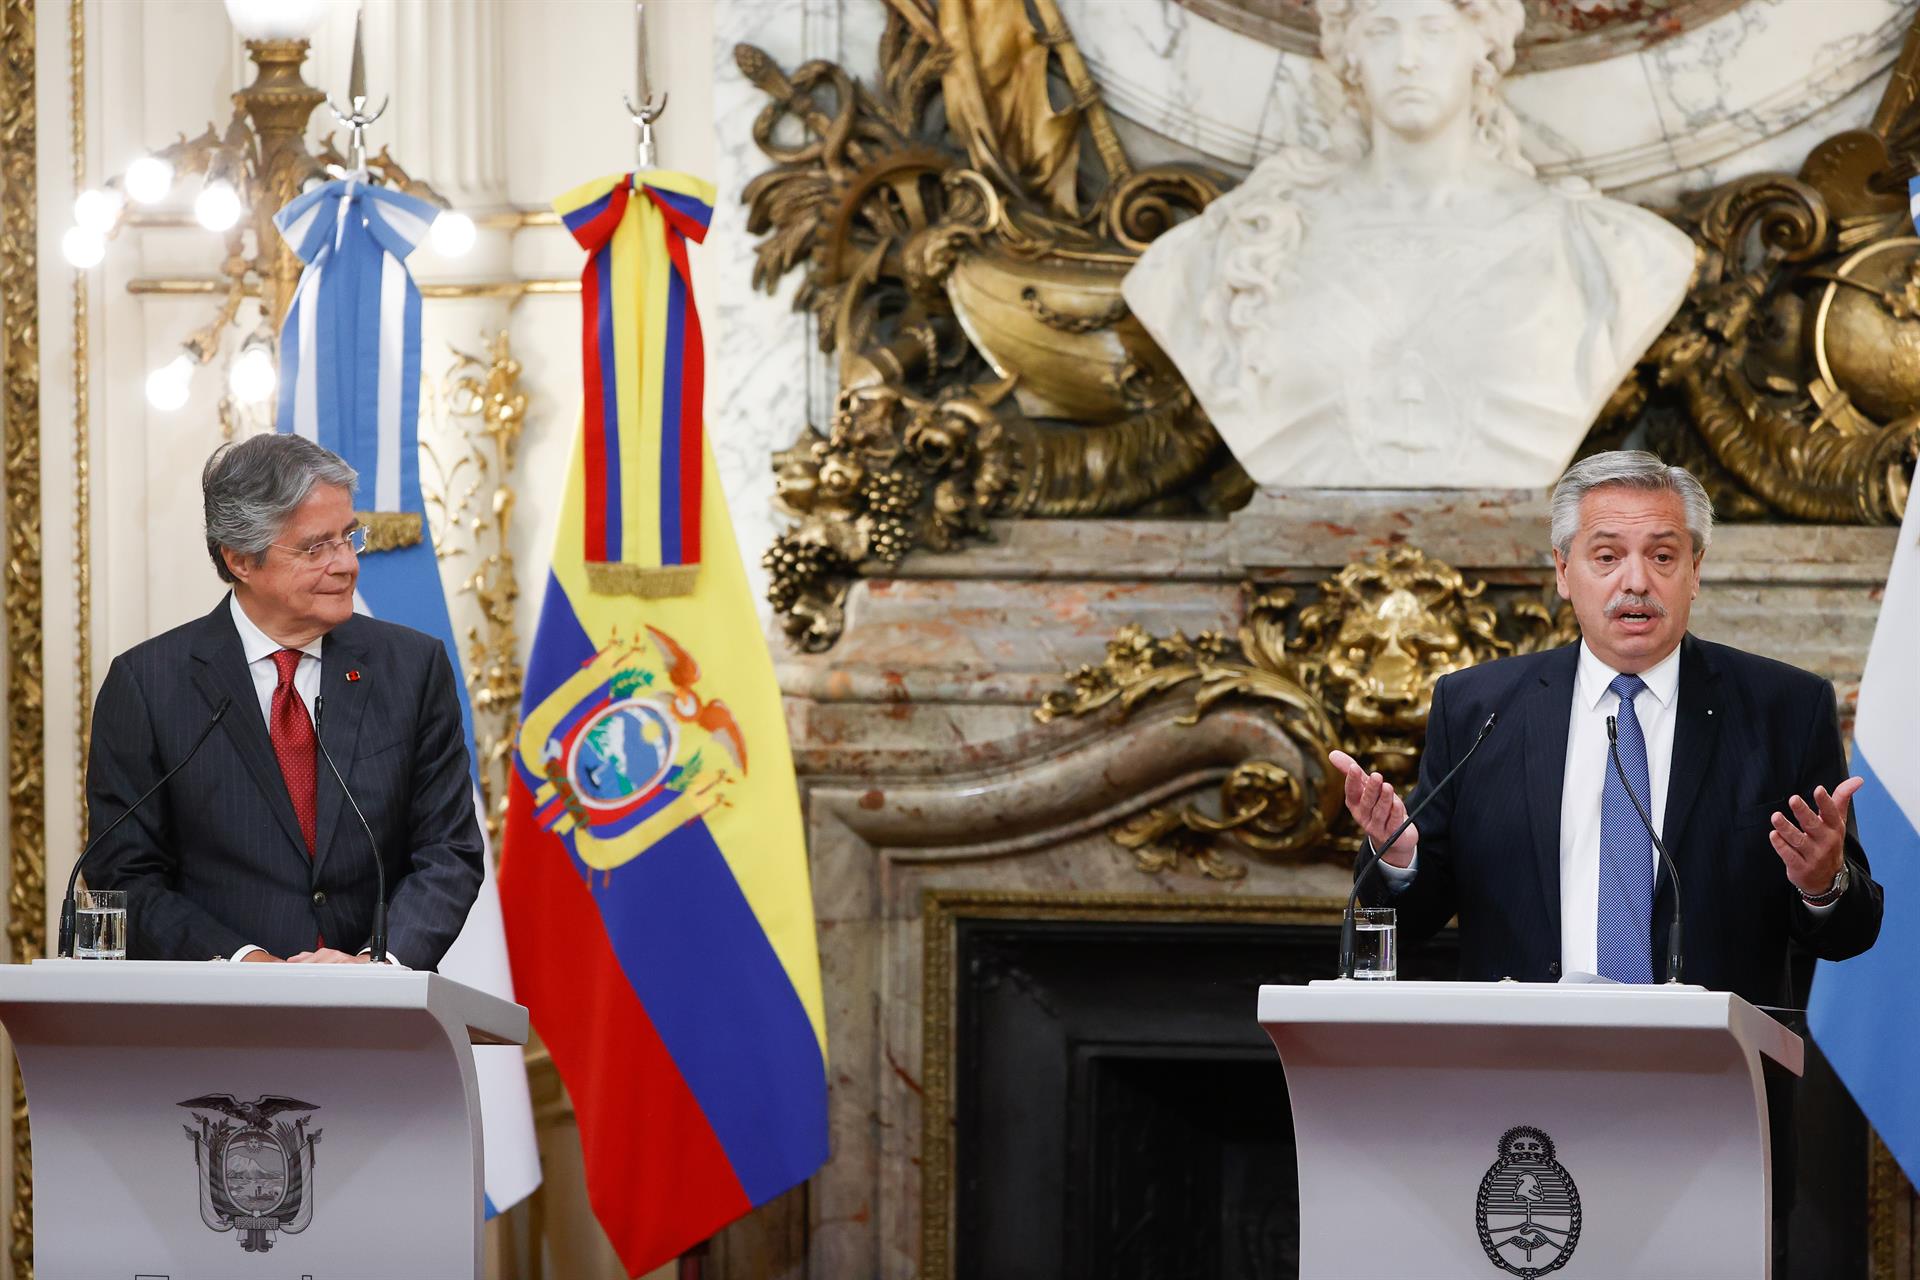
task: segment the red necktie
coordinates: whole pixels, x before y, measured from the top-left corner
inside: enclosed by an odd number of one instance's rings
[[[316,842],[316,740],[311,719],[294,685],[294,673],[303,654],[298,650],[282,649],[272,655],[279,675],[271,705],[270,736],[310,857],[314,853]]]

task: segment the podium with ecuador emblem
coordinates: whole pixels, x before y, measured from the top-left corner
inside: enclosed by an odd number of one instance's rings
[[[1547,1275],[1751,1280],[1771,1274],[1771,1178],[1763,1055],[1799,1075],[1805,1048],[1800,1038],[1737,996],[1694,987],[1495,983],[1334,981],[1260,988],[1257,1016],[1282,1058],[1292,1110],[1299,1170],[1302,1280],[1368,1275],[1449,1278]]]
[[[523,1045],[529,1028],[526,1009],[434,974],[383,966],[45,960],[0,968],[0,1015],[21,1062],[33,1145],[36,1274],[44,1280],[199,1280],[247,1274],[275,1280],[358,1280],[378,1275],[471,1280],[481,1275],[482,1135],[472,1045]]]

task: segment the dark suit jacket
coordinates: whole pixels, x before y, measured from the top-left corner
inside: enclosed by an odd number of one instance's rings
[[[1824,921],[1807,912],[1769,841],[1770,815],[1797,792],[1811,804],[1815,786],[1834,787],[1848,775],[1831,683],[1794,667],[1688,636],[1682,642],[1675,730],[1662,837],[1679,870],[1687,982],[1737,993],[1757,1005],[1798,1005],[1787,970],[1789,942],[1796,939],[1821,958],[1845,959],[1871,947],[1881,926],[1882,896],[1849,818],[1851,886]],[[1435,686],[1414,805],[1461,759],[1490,713],[1499,713],[1498,724],[1460,776],[1419,815],[1418,874],[1390,899],[1376,875],[1364,887],[1370,902],[1397,907],[1403,941],[1415,945],[1458,915],[1462,979],[1552,981],[1560,976],[1560,815],[1569,723],[1578,659],[1578,643],[1547,652],[1504,659],[1445,676]],[[1662,870],[1653,907],[1653,974],[1662,981],[1674,888]]]
[[[282,957],[325,944],[352,953],[367,945],[376,895],[375,869],[366,834],[323,760],[317,760],[317,848],[310,859],[274,752],[226,599],[210,614],[136,646],[113,661],[96,702],[87,781],[91,830],[100,832],[185,755],[223,699],[232,704],[194,758],[88,858],[88,883],[129,892],[130,956],[153,959],[208,959],[254,943]],[[374,831],[389,883],[389,952],[415,968],[436,967],[463,924],[482,880],[482,852],[462,721],[451,665],[440,641],[408,628],[356,615],[326,635],[322,653],[323,741]]]

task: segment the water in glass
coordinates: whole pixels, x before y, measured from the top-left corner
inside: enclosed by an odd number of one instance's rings
[[[1355,929],[1355,959],[1353,978],[1363,980],[1395,980],[1397,975],[1396,946],[1396,912],[1390,908],[1362,908],[1356,912]]]
[[[81,890],[77,904],[74,954],[76,958],[89,959],[126,960],[127,924],[127,911],[124,891]]]

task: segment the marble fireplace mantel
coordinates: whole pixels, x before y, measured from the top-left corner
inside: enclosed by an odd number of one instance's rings
[[[1338,858],[1248,859],[1245,878],[1226,882],[1179,870],[1148,874],[1107,833],[1116,822],[1185,793],[1205,793],[1239,763],[1266,757],[1292,769],[1310,765],[1264,709],[1229,707],[1182,726],[1183,706],[1146,706],[1125,720],[1100,714],[1039,723],[1033,711],[1079,665],[1101,662],[1109,637],[1131,622],[1155,634],[1235,629],[1247,578],[1311,587],[1337,568],[1387,546],[1408,542],[1495,586],[1536,589],[1551,581],[1541,496],[1267,495],[1228,521],[1016,521],[995,527],[995,541],[955,557],[917,556],[852,588],[843,638],[824,654],[796,655],[774,640],[805,802],[828,1012],[833,1156],[809,1190],[809,1275],[943,1275],[921,1264],[924,1105],[929,1079],[942,1079],[950,1064],[926,1059],[927,1013],[951,1008],[944,997],[929,1004],[923,915],[930,893],[986,895],[1089,911],[1188,912],[1214,904],[1287,904],[1312,913],[1343,897],[1348,879]],[[1892,529],[1744,525],[1718,529],[1693,621],[1697,633],[1784,659],[1834,678],[1845,709],[1851,706],[1896,532]]]

